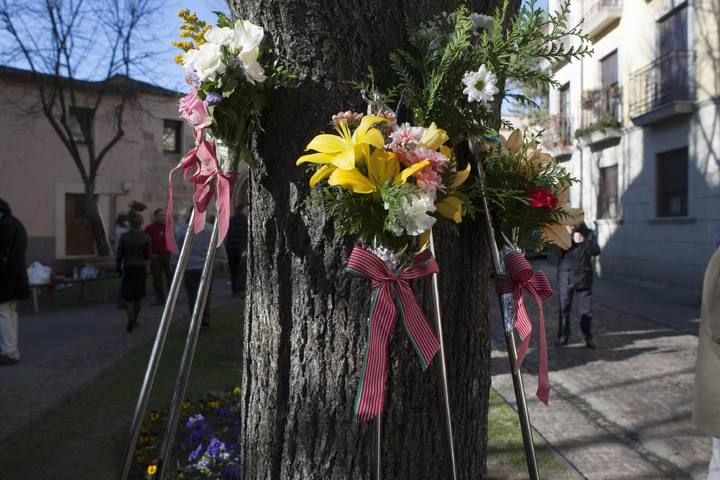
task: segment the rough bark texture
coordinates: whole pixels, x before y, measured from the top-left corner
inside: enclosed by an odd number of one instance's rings
[[[250,256],[244,351],[243,451],[245,479],[271,480],[348,479],[369,478],[370,424],[353,424],[353,407],[367,337],[368,283],[342,273],[352,242],[336,237],[329,219],[305,206],[308,176],[293,164],[311,137],[326,128],[331,114],[349,108],[364,109],[357,93],[346,82],[363,77],[368,65],[386,66],[389,51],[403,45],[405,20],[427,17],[443,8],[451,9],[453,1],[405,0],[395,2],[331,0],[230,0],[234,14],[263,24],[286,65],[301,76],[302,87],[278,95],[264,119],[264,132],[257,140],[259,166],[252,174],[250,198]],[[487,274],[489,265],[481,226],[465,221],[461,236],[437,231],[445,333],[460,479],[481,479],[485,464],[489,381],[489,334],[487,315]],[[439,385],[439,357],[424,374],[399,323],[393,337],[385,407],[383,443],[383,479],[392,480],[449,478],[446,438]],[[389,79],[389,68],[375,70],[381,80]],[[417,284],[417,292],[429,291],[430,281]]]

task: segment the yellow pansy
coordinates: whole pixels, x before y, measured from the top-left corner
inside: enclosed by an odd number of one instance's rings
[[[305,151],[314,150],[318,152],[301,156],[295,164],[310,163],[321,164],[332,167],[328,174],[327,169],[322,173],[325,177],[331,173],[334,168],[348,171],[354,169],[357,161],[369,155],[369,147],[373,146],[379,149],[384,147],[384,139],[381,132],[375,128],[370,128],[375,124],[385,121],[384,117],[369,115],[362,118],[360,124],[352,134],[345,119],[336,126],[338,134],[321,134],[314,137],[306,147]]]
[[[434,150],[436,150],[449,140],[449,136],[447,135],[446,131],[438,128],[434,122],[426,129],[424,134],[418,143],[419,146]]]
[[[153,464],[147,466],[147,474],[150,475],[154,475],[157,471],[157,466]]]
[[[391,181],[396,184],[403,184],[416,172],[430,164],[427,160],[414,164],[401,171],[399,162],[395,154],[384,149],[377,149],[367,158],[367,176],[356,168],[348,171],[338,169],[334,169],[329,176],[328,183],[334,186],[341,186],[355,193],[368,194],[376,192],[379,186]]]

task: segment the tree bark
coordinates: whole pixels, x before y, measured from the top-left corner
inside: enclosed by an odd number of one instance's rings
[[[311,137],[327,127],[331,114],[351,108],[364,112],[364,104],[348,82],[362,78],[371,64],[381,84],[388,85],[392,77],[386,61],[391,50],[404,45],[405,22],[428,18],[441,9],[452,10],[455,1],[401,0],[396,2],[331,0],[228,0],[234,13],[264,26],[284,64],[301,77],[301,87],[277,93],[263,121],[264,131],[257,137],[258,167],[251,173],[248,278],[244,339],[243,461],[246,480],[368,479],[372,424],[353,424],[353,407],[367,339],[369,283],[342,273],[353,241],[335,235],[330,218],[304,204],[308,191],[306,172],[294,163]],[[489,260],[481,223],[467,220],[461,226],[459,235],[439,229],[436,233],[447,361],[460,479],[481,479],[485,468],[490,357],[486,290]],[[446,433],[443,419],[438,356],[424,374],[401,326],[397,325],[391,344],[383,429],[383,479],[449,479]],[[429,280],[416,285],[431,323]],[[487,12],[499,2],[488,0],[476,11]]]
[[[106,256],[111,255],[105,228],[100,215],[97,203],[97,198],[95,194],[95,186],[93,181],[85,182],[85,190],[83,200],[83,207],[84,213],[92,229],[93,237],[98,256]]]

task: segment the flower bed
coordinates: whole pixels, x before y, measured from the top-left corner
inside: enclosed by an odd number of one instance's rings
[[[240,434],[240,387],[235,387],[219,396],[210,394],[200,401],[195,402],[185,401],[182,406],[181,424],[178,430],[172,456],[169,460],[166,478],[187,480],[202,479],[232,480],[241,478],[239,432]],[[135,454],[135,469],[131,478],[144,478],[148,480],[156,478],[158,471],[158,453],[167,421],[167,411],[151,411],[142,426]]]

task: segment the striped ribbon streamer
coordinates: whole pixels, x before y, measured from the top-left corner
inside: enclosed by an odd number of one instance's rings
[[[351,254],[346,268],[347,272],[370,279],[371,283],[370,327],[369,339],[355,405],[355,417],[358,422],[369,421],[383,411],[385,384],[388,360],[388,347],[392,331],[399,313],[405,325],[407,333],[425,371],[438,349],[440,344],[416,300],[408,281],[430,275],[439,271],[438,264],[428,251],[416,255],[410,265],[402,268],[396,273],[382,260],[371,252],[361,247],[355,247]]]
[[[195,233],[201,232],[205,227],[205,213],[213,197],[215,197],[219,228],[217,246],[221,245],[228,231],[232,207],[231,200],[233,187],[238,177],[237,172],[223,172],[218,162],[215,145],[202,137],[202,132],[196,135],[196,145],[184,155],[180,162],[169,172],[168,187],[168,202],[166,212],[165,236],[167,249],[172,252],[178,252],[175,236],[173,220],[173,189],[172,176],[178,170],[182,170],[184,178],[194,184],[193,207],[195,213],[194,222],[192,227]]]
[[[539,370],[537,396],[543,403],[547,404],[549,397],[549,387],[547,349],[542,299],[546,299],[552,296],[552,288],[547,277],[544,272],[535,272],[530,264],[520,252],[513,252],[505,257],[507,275],[496,278],[496,288],[499,294],[505,294],[512,293],[517,306],[514,322],[514,327],[521,339],[515,366],[516,370],[521,366],[529,346],[532,330],[531,320],[525,307],[523,293],[524,289],[533,296],[538,307],[539,315]]]

